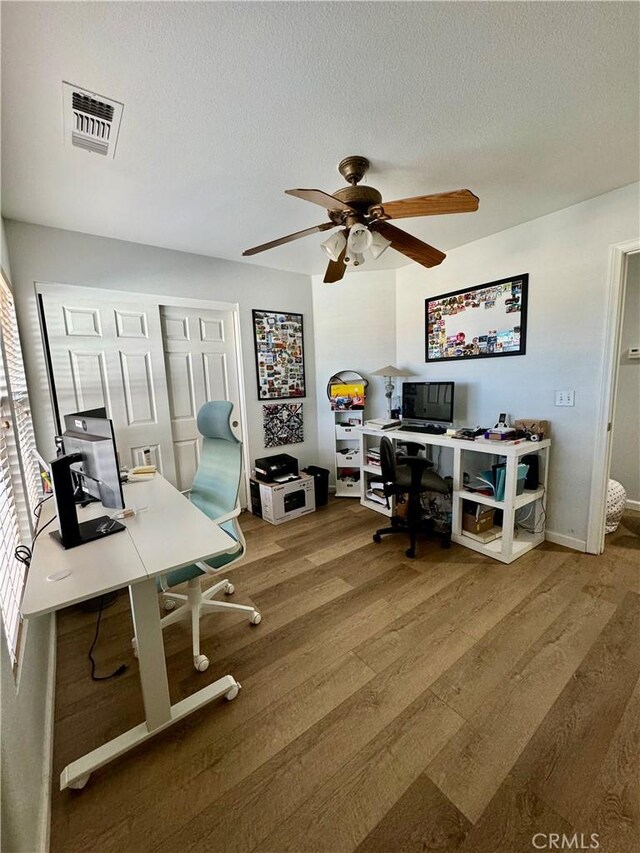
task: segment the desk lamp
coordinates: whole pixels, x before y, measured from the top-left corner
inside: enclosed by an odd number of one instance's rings
[[[382,376],[386,379],[385,388],[385,395],[387,399],[388,411],[388,416],[391,420],[392,402],[392,398],[394,390],[394,379],[397,377],[402,377],[412,375],[408,371],[396,368],[392,365],[388,365],[373,372],[372,375],[377,376]]]

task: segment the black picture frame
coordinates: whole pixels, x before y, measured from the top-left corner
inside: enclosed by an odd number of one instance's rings
[[[475,359],[526,355],[528,293],[528,274],[521,274],[439,295],[425,299],[425,363],[464,361]],[[467,311],[482,312],[476,315],[468,314],[466,330],[463,316]],[[509,314],[515,314],[513,325],[509,326]]]
[[[252,317],[258,397],[259,401],[269,401],[289,399],[303,399],[306,395],[306,386],[304,356],[304,336],[303,315],[295,312],[252,309]]]

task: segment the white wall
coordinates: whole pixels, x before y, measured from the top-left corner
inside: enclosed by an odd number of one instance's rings
[[[0,727],[2,734],[0,739],[1,789],[1,847],[7,853],[27,853],[44,850],[46,842],[49,792],[48,761],[50,746],[50,725],[53,712],[53,698],[48,692],[53,672],[54,660],[52,617],[45,616],[30,621],[23,628],[21,639],[21,656],[17,681],[12,670],[3,627],[0,623]],[[2,224],[2,268],[6,276],[10,276],[10,265],[5,242],[4,224]]]
[[[626,354],[629,347],[640,347],[640,253],[630,256],[627,271],[623,320],[621,334],[621,347],[613,426],[611,467],[609,476],[623,484],[627,492],[627,500],[637,505],[633,508],[640,510],[640,359],[629,359]]]
[[[369,379],[365,413],[367,417],[384,417],[387,411],[383,377],[370,376],[371,372],[395,361],[395,272],[391,270],[372,272],[353,272],[349,270],[340,283],[329,285],[322,283],[322,276],[312,276],[315,332],[319,457],[320,465],[331,470],[331,481],[335,482],[335,459],[333,433],[334,416],[330,409],[326,393],[327,382],[332,375],[341,370],[355,370]]]
[[[411,367],[425,380],[453,380],[456,384],[456,420],[459,425],[492,425],[501,410],[513,417],[547,418],[551,423],[552,445],[547,528],[557,541],[583,549],[586,541],[592,462],[603,344],[610,244],[631,240],[639,233],[639,188],[637,183],[450,251],[443,264],[429,271],[413,263],[397,271],[397,360]],[[424,363],[424,298],[523,273],[529,273],[527,355],[434,365]],[[574,408],[555,408],[554,391],[563,389],[576,391]]]
[[[317,462],[316,392],[313,367],[315,355],[310,280],[307,276],[165,249],[12,221],[6,223],[19,323],[39,448],[43,454],[52,452],[53,425],[35,302],[34,282],[49,282],[153,294],[215,300],[239,303],[248,418],[250,459],[278,452],[278,448],[265,450],[262,429],[262,403],[258,402],[251,313],[252,308],[293,311],[304,315],[305,351],[307,395],[303,401],[305,442],[281,448],[298,458],[303,465]]]

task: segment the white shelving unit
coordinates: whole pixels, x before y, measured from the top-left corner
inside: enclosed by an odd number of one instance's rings
[[[393,430],[380,431],[362,426],[360,495],[362,505],[389,517],[393,512],[393,499],[390,508],[371,499],[368,490],[369,481],[380,475],[380,469],[367,463],[367,450],[378,445],[384,434],[395,444],[401,441],[450,448],[453,454],[452,541],[505,563],[510,563],[545,540],[544,514],[548,480],[550,440],[515,444],[463,441],[444,436]],[[463,501],[471,501],[503,512],[501,537],[486,543],[474,539],[462,529]],[[476,473],[487,467],[487,461],[480,458],[479,454],[498,458],[506,463],[505,498],[501,502],[480,493],[467,491],[464,487],[464,471]],[[523,456],[537,454],[539,458],[539,487],[535,490],[527,490],[517,495],[517,467]],[[532,506],[525,523],[532,533],[515,523],[518,519],[522,522],[519,511],[528,506]]]
[[[386,432],[379,430],[370,430],[362,429],[361,434],[361,445],[362,461],[360,481],[360,500],[362,505],[382,514],[388,517],[392,516],[392,509],[394,505],[391,498],[389,504],[390,508],[387,508],[387,500],[383,497],[376,497],[372,495],[371,483],[381,478],[381,468],[379,464],[372,464],[369,451],[379,448],[381,438]]]
[[[360,497],[360,486],[362,462],[362,436],[361,429],[364,418],[364,410],[334,411],[335,419],[335,449],[336,497]]]

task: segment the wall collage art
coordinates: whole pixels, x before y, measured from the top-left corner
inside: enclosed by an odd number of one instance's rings
[[[471,289],[464,289],[425,300],[426,326],[426,362],[526,354],[526,323],[528,275],[524,274],[516,277],[483,284]]]
[[[263,406],[263,424],[264,444],[265,448],[275,447],[290,444],[300,443],[304,441],[303,420],[303,403],[282,403],[280,404],[268,404]]]
[[[287,399],[306,396],[304,361],[303,332],[303,318],[301,314],[286,312],[266,311],[253,309],[253,324],[259,400]]]

